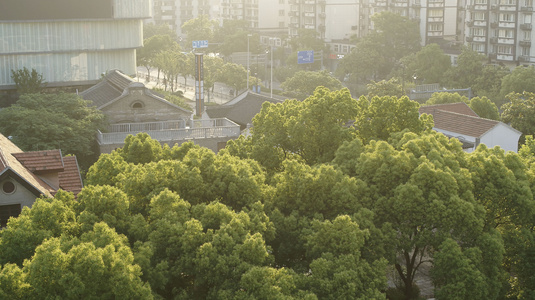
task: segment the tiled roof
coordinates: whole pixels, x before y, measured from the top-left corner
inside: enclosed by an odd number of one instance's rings
[[[239,124],[242,129],[246,128],[248,123],[251,123],[253,118],[261,109],[264,102],[279,103],[283,102],[280,100],[253,93],[247,93],[240,98],[235,99],[227,103],[220,106],[207,106],[206,112],[210,118],[223,118],[225,117]]]
[[[52,171],[55,172],[60,172],[64,170],[61,151],[59,150],[47,150],[45,151],[37,151],[27,152],[13,153],[13,156],[20,162],[29,170],[34,173],[44,173]]]
[[[83,99],[92,101],[93,105],[97,107],[100,107],[122,95],[123,91],[134,81],[129,77],[123,74],[117,70],[110,70],[107,74],[101,81],[92,87],[80,93],[80,95]]]
[[[438,129],[449,131],[472,137],[480,137],[500,123],[499,121],[487,119],[441,110],[436,110],[432,113],[434,120],[434,127]]]
[[[29,188],[34,192],[50,197],[58,191],[39,177],[39,175],[52,172],[58,174],[59,184],[60,188],[66,191],[73,192],[76,196],[83,187],[77,162],[74,156],[61,157],[61,150],[52,150],[28,152],[24,152],[7,138],[0,133],[0,176],[8,171],[12,176],[21,177],[17,180],[23,180]]]
[[[47,184],[36,175],[31,172],[20,163],[11,153],[19,153],[23,151],[9,140],[9,139],[4,136],[0,134],[0,175],[9,170],[17,174],[21,177],[32,187],[40,194],[43,194],[50,197],[53,191],[54,193],[54,189]]]
[[[64,167],[64,171],[59,173],[59,183],[62,190],[73,192],[75,196],[80,192],[83,187],[82,179],[81,178],[77,161],[75,156],[67,156],[63,158]]]
[[[479,117],[466,103],[460,102],[458,103],[453,103],[441,104],[425,106],[421,106],[419,110],[420,114],[425,113],[429,114],[433,114],[433,111],[438,110],[452,112],[475,117]]]

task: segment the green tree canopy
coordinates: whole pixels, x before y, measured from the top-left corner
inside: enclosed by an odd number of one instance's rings
[[[527,67],[523,66],[518,66],[509,74],[503,77],[500,93],[501,97],[502,97],[501,102],[505,98],[511,93],[521,94],[525,92],[530,93],[535,93],[535,67],[531,66]]]
[[[11,70],[11,78],[15,83],[17,90],[19,94],[24,94],[39,93],[46,84],[42,74],[38,73],[35,69],[29,70],[25,67],[23,69],[17,70]]]
[[[96,154],[96,138],[97,130],[106,126],[105,116],[95,107],[90,106],[88,101],[84,100],[75,94],[61,93],[57,94],[23,94],[17,103],[8,108],[0,110],[0,131],[3,135],[12,137],[13,142],[23,150],[28,151],[55,149],[61,149],[63,154],[75,154],[84,169],[93,161],[92,155]]]
[[[331,90],[338,90],[342,88],[341,82],[337,79],[331,76],[326,70],[318,72],[314,71],[300,71],[296,73],[281,84],[284,91],[284,95],[293,98],[300,100],[302,100],[312,95],[317,87],[323,86],[324,87]]]
[[[415,79],[419,83],[423,84],[444,83],[444,74],[448,71],[451,66],[451,62],[449,56],[445,55],[443,51],[438,44],[431,43],[425,46],[415,53],[412,53],[400,60],[406,68],[402,71],[405,73],[405,79]]]
[[[523,143],[524,136],[529,135],[535,135],[535,119],[531,117],[535,112],[535,93],[525,92],[523,93],[512,93],[507,96],[508,102],[501,107],[502,113],[501,115],[502,121],[510,125],[523,133],[520,143]]]

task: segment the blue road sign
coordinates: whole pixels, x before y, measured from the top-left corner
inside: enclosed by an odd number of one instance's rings
[[[312,50],[309,50],[305,51],[298,51],[298,64],[314,63],[314,51]]]
[[[208,46],[208,40],[200,40],[198,41],[192,41],[192,47],[195,48],[207,48]]]

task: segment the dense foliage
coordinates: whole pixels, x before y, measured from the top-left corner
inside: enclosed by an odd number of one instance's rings
[[[319,87],[312,96],[302,101],[288,100],[280,104],[265,104],[254,120],[252,135],[231,142],[217,154],[191,143],[163,147],[144,133],[128,137],[123,148],[101,156],[88,172],[85,187],[75,200],[71,194],[60,192],[52,199],[40,199],[0,232],[0,298],[21,299],[309,299],[419,299],[419,289],[416,279],[426,274],[422,269],[430,269],[437,299],[532,299],[535,289],[532,273],[534,264],[535,216],[533,155],[535,147],[531,137],[518,154],[480,145],[474,153],[463,152],[459,141],[430,130],[432,120],[418,115],[418,104],[405,97],[380,97],[353,99],[347,90],[333,91]]]

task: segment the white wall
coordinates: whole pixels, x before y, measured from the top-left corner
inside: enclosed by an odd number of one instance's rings
[[[502,123],[500,123],[490,131],[485,134],[481,137],[480,142],[486,145],[490,148],[492,148],[495,146],[499,146],[506,151],[511,151],[518,152],[518,141],[520,137],[521,133],[514,130]]]

